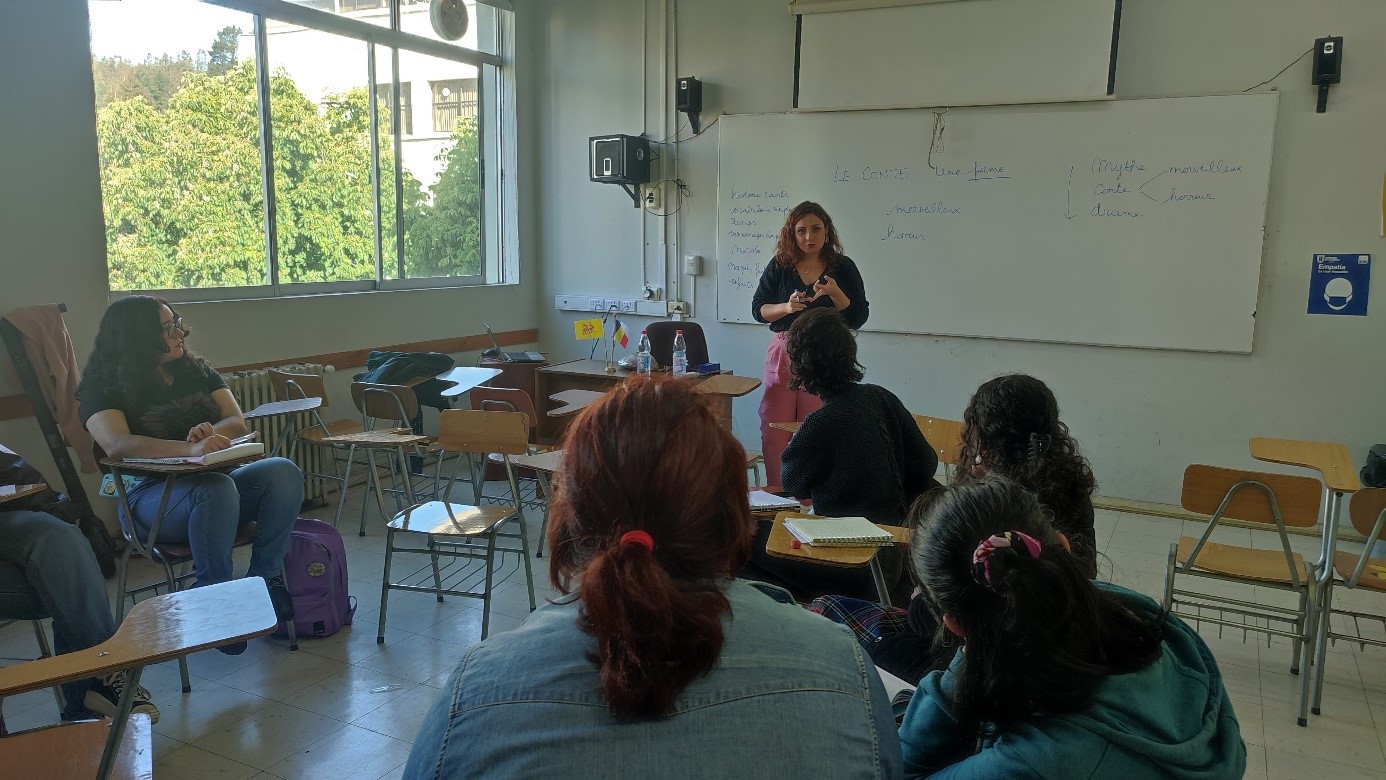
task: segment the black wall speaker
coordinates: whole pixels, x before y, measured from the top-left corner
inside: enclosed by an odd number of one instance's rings
[[[637,185],[650,182],[650,145],[648,139],[636,136],[622,135],[590,137],[589,147],[590,179],[595,182]]]

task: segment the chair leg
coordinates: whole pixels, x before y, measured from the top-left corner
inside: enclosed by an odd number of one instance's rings
[[[388,594],[391,581],[390,577],[393,551],[393,545],[394,529],[387,526],[386,547],[382,587],[380,612],[378,622],[377,644],[383,644],[388,602]]]
[[[31,621],[42,658],[52,657],[54,654],[50,645],[45,629],[41,620]],[[61,714],[65,709],[65,703],[60,686],[54,685],[52,689],[55,696],[58,709]]]
[[[349,479],[356,449],[355,445],[351,445],[348,451],[344,475],[337,461],[337,452],[333,447],[333,455],[334,465],[340,475],[339,498],[333,522],[334,528],[338,527],[344,506],[349,484]]]
[[[438,603],[442,603],[444,599],[442,592],[439,559],[437,554],[430,555],[435,586],[437,590],[436,599]],[[436,549],[436,544],[433,536],[428,536],[428,546],[430,550]]]
[[[485,588],[483,595],[483,617],[481,635],[482,641],[487,638],[489,631],[489,620],[492,598],[493,575],[496,549],[496,534],[494,530],[488,536],[488,547],[486,557]]]
[[[1327,651],[1327,636],[1330,628],[1332,592],[1332,583],[1330,582],[1321,590],[1318,601],[1321,602],[1321,607],[1315,609],[1315,620],[1314,669],[1314,688],[1311,711],[1316,715],[1321,714],[1321,706]]]
[[[527,531],[527,523],[521,510],[519,518],[520,528],[521,553],[525,569],[525,577],[528,590],[530,612],[535,611],[537,607],[535,595],[532,569],[528,546]]]
[[[1168,555],[1162,602],[1162,609],[1166,612],[1172,611],[1173,603],[1173,588],[1177,565],[1177,543],[1171,543]]]
[[[543,558],[543,551],[551,507],[551,484],[545,471],[538,471],[537,475],[542,489],[544,501],[539,540],[537,546],[536,558]]]
[[[125,609],[125,601],[128,594],[126,590],[128,569],[128,562],[132,552],[133,546],[127,542],[118,567],[118,582],[115,596],[116,598],[115,621],[117,625],[122,622]]]
[[[299,648],[297,640],[295,620],[290,619],[286,621],[286,626],[289,643],[289,647],[290,651],[297,651]],[[287,586],[288,580],[286,570],[281,566],[281,572],[280,576]]]

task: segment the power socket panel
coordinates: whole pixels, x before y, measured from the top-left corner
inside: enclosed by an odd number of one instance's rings
[[[658,211],[662,208],[661,190],[658,185],[642,185],[642,202],[645,209],[654,211]]]

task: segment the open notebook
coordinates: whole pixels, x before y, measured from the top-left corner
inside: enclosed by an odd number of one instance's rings
[[[893,538],[890,533],[879,528],[864,517],[844,517],[842,518],[797,518],[785,520],[784,526],[799,542],[813,546],[832,547],[886,546],[893,544]]]
[[[180,464],[203,465],[208,466],[252,456],[265,454],[265,444],[258,442],[244,442],[219,451],[200,456],[153,458],[123,458],[124,462],[131,463],[162,464]]]
[[[801,505],[798,500],[779,496],[761,489],[752,489],[748,495],[749,504],[752,510],[793,509],[799,509]]]

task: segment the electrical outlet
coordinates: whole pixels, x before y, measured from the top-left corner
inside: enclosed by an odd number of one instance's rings
[[[660,189],[658,185],[644,185],[642,189],[643,193],[643,204],[645,208],[650,210],[659,211],[661,207]]]
[[[679,301],[671,300],[667,302],[667,308],[668,314],[672,315],[677,314],[685,316],[691,316],[691,307],[689,303],[684,301]]]
[[[636,313],[636,301],[632,300],[620,300],[620,313]]]
[[[588,310],[590,311],[601,312],[605,310],[605,299],[601,298],[588,298]]]

